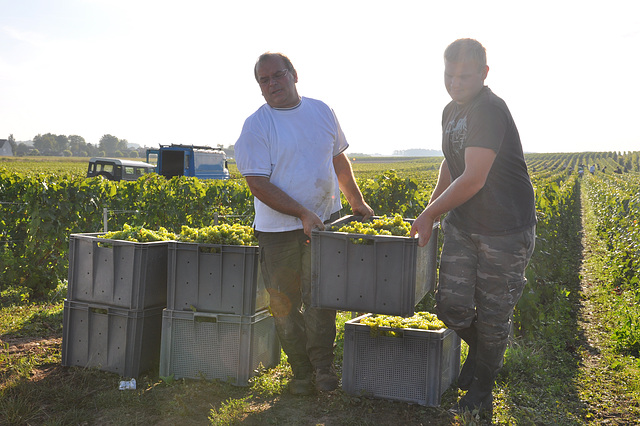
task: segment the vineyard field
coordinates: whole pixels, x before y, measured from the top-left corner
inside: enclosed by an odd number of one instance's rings
[[[427,408],[330,393],[305,400],[292,399],[282,390],[291,373],[285,363],[265,373],[248,389],[235,389],[216,383],[172,382],[153,373],[140,379],[142,388],[132,397],[105,389],[94,393],[85,388],[86,398],[77,408],[53,399],[63,388],[53,380],[34,383],[31,377],[44,374],[41,365],[36,373],[23,374],[26,362],[5,342],[48,335],[57,340],[46,357],[59,377],[72,377],[103,389],[111,376],[91,370],[66,373],[59,364],[62,300],[68,274],[69,234],[123,229],[124,225],[180,233],[182,227],[202,228],[215,223],[250,225],[253,220],[253,197],[232,160],[228,162],[232,179],[225,181],[208,181],[185,177],[167,179],[153,174],[132,182],[113,182],[98,178],[85,178],[87,159],[67,158],[0,158],[0,344],[0,378],[0,414],[19,424],[100,422],[110,424],[132,424],[139,420],[146,422],[225,424],[289,424],[287,414],[298,413],[304,424],[430,424],[441,425],[476,424],[473,419],[448,416],[445,406],[458,400],[458,389],[450,388],[443,396],[443,407]],[[525,156],[535,192],[538,224],[535,251],[526,272],[528,283],[513,315],[513,344],[507,351],[504,366],[496,383],[494,424],[584,425],[589,424],[633,424],[640,416],[640,198],[640,151],[628,152],[530,153]],[[354,157],[351,162],[359,187],[377,216],[415,218],[425,206],[436,183],[442,157],[414,158]],[[427,312],[433,309],[433,294],[428,294],[416,308]],[[239,422],[215,423],[209,416],[219,418],[230,411]],[[348,313],[340,313],[337,354],[342,350],[342,325]],[[343,215],[352,213],[343,199]],[[27,318],[21,317],[33,307],[35,311]],[[39,356],[29,355],[35,364]]]

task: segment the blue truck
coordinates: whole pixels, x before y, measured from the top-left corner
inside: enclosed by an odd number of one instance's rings
[[[201,179],[229,179],[229,174],[225,152],[221,149],[203,146],[173,144],[171,145],[162,145],[157,149],[153,148],[146,151],[146,162],[154,165],[157,173],[168,178],[176,176],[188,176],[197,177]]]

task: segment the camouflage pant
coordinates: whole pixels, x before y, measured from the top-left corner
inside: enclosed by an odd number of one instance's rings
[[[510,330],[511,316],[514,308],[522,294],[526,283],[525,270],[533,252],[535,243],[535,226],[522,232],[501,236],[489,236],[465,233],[445,220],[443,224],[444,242],[441,257],[438,287],[436,293],[436,308],[438,316],[448,327],[457,331],[466,329],[473,325],[477,331],[478,340],[490,346],[506,348]]]
[[[311,244],[308,236],[301,230],[273,233],[257,232],[261,255],[260,259],[261,269],[267,290],[270,296],[270,308],[275,320],[278,337],[295,375],[304,376],[314,368],[328,367],[332,364],[334,357],[333,347],[336,335],[336,311],[311,307]],[[332,220],[339,218],[339,213],[332,216]]]

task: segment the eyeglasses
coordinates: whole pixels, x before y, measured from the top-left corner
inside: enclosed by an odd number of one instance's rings
[[[269,77],[262,77],[258,80],[260,85],[264,85],[264,86],[268,85],[271,81],[272,78],[274,81],[278,81],[285,77],[289,71],[288,69],[284,69],[284,70],[277,71],[276,73]]]

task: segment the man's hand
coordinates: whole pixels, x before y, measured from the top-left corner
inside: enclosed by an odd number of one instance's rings
[[[410,237],[415,237],[416,233],[418,236],[418,246],[423,247],[427,244],[431,236],[434,223],[434,219],[425,214],[425,210],[414,221],[412,225],[410,233]]]
[[[372,217],[374,214],[374,212],[370,206],[364,202],[363,203],[363,204],[355,206],[351,206],[353,211],[354,215],[363,216],[363,221],[365,221]]]
[[[307,210],[300,218],[302,222],[303,226],[304,232],[309,238],[311,238],[311,234],[314,229],[323,230],[325,229],[324,225],[322,221],[313,211]]]

